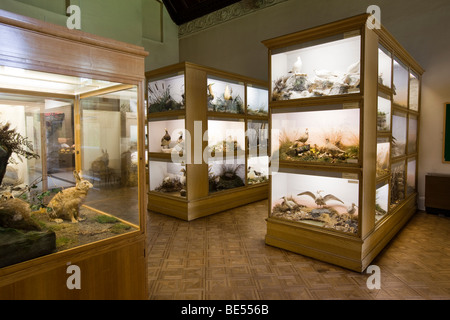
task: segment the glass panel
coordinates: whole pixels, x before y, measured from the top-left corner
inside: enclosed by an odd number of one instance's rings
[[[208,169],[209,183],[209,192],[212,193],[216,192],[240,187],[245,186],[245,159],[241,158],[236,159],[218,160],[210,159],[208,163],[209,167]]]
[[[358,205],[359,183],[358,176],[353,174],[345,174],[321,173],[306,170],[300,174],[288,172],[278,172],[272,173],[272,206],[271,217],[337,230],[354,234],[358,233]]]
[[[417,77],[412,73],[410,73],[410,77],[409,102],[409,107],[411,110],[418,111],[419,109],[419,81]]]
[[[407,67],[400,62],[396,59],[394,59],[393,68],[394,73],[393,78],[394,87],[393,102],[403,107],[407,107],[408,97],[408,85],[409,73]]]
[[[391,207],[394,207],[400,203],[405,197],[405,161],[392,164],[391,169],[391,196],[390,201]]]
[[[377,222],[386,215],[388,211],[389,191],[389,184],[386,182],[382,182],[377,186],[376,191],[375,215],[375,221]]]
[[[360,111],[358,107],[351,109],[343,109],[316,111],[307,111],[272,114],[272,150],[279,153],[280,160],[295,161],[302,161],[324,163],[357,163],[359,156],[359,149]]]
[[[418,123],[417,116],[413,115],[409,115],[408,130],[408,153],[411,154],[416,152],[417,148],[417,129]]]
[[[243,84],[227,80],[212,77],[208,77],[207,82],[207,93],[208,111],[221,112],[233,113],[237,113],[241,114],[245,113],[244,101],[245,97],[245,88]]]
[[[180,110],[185,108],[185,99],[184,74],[176,75],[161,79],[155,79],[148,82],[148,113]]]
[[[385,175],[389,173],[390,151],[390,145],[389,138],[378,138],[377,141],[377,153],[376,174],[377,178]]]
[[[50,96],[54,94],[61,94],[78,95],[96,90],[103,89],[115,86],[120,83],[116,83],[107,81],[76,77],[40,72],[36,71],[4,66],[0,66],[0,87],[3,88],[43,92],[48,93]]]
[[[268,116],[268,90],[249,86],[247,86],[247,113],[250,115],[255,115]]]
[[[390,131],[391,119],[391,102],[390,98],[381,93],[379,93],[378,99],[377,126],[377,130],[380,131]]]
[[[172,151],[179,152],[184,152],[185,132],[185,119],[171,119],[159,120],[161,119],[153,121],[153,120],[149,122],[149,129],[151,134],[149,136],[149,152],[156,152],[171,153]]]
[[[210,119],[208,122],[208,130],[207,134],[208,140],[208,149],[211,156],[216,157],[226,156],[238,154],[239,155],[244,155],[245,147],[245,122],[240,120],[236,121],[228,120],[218,120]]]
[[[247,163],[247,181],[248,185],[251,185],[259,183],[267,182],[269,177],[268,178],[269,170],[269,156],[263,156],[261,157],[249,157]]]
[[[150,181],[149,190],[163,193],[168,195],[186,197],[186,166],[181,163],[177,163],[170,161],[159,161],[151,159],[149,163],[149,174],[150,176],[149,183]]]
[[[395,157],[403,155],[406,153],[407,126],[407,122],[406,113],[400,112],[395,111],[393,115],[392,136],[392,156]]]
[[[75,168],[74,139],[73,104],[72,100],[53,99],[21,95],[0,94],[0,123],[4,125],[9,123],[9,128],[27,140],[37,156],[27,159],[25,152],[26,146],[23,142],[18,150],[22,150],[20,155],[14,151],[10,156],[2,182],[2,189],[11,187],[20,190],[27,185],[33,186],[33,194],[45,191],[49,188],[63,188],[72,186],[74,181],[73,172]],[[12,136],[9,136],[9,143],[14,140]],[[44,142],[40,137],[45,137]]]
[[[387,87],[391,88],[392,74],[392,60],[391,53],[387,51],[384,47],[380,46],[378,52],[378,57],[379,61],[378,66],[378,83]]]
[[[78,123],[75,100],[52,98],[50,93],[32,92],[28,95],[0,94],[0,167],[2,204],[0,208],[0,237],[7,236],[16,245],[25,241],[28,245],[15,250],[19,254],[0,256],[0,267],[32,259],[44,255],[76,247],[139,229],[137,136],[138,132],[137,109],[137,87],[130,89],[81,100],[81,127]],[[35,73],[36,81],[43,81],[49,84],[60,79],[57,75]],[[106,87],[111,86],[109,82],[85,79],[85,83],[99,83]],[[23,81],[23,89],[30,89],[28,81]],[[81,146],[79,155],[75,151],[75,145]],[[78,169],[79,159],[83,166]],[[81,139],[77,131],[81,129]],[[20,78],[20,72],[15,79]]]
[[[407,172],[407,196],[408,196],[416,191],[416,160],[417,159],[413,158],[412,159],[408,159]]]
[[[81,140],[82,168],[84,177],[93,183],[94,188],[88,195],[85,202],[88,206],[100,211],[106,212],[131,223],[139,224],[137,182],[138,184],[137,151],[138,124],[137,119],[137,88],[130,89],[86,98],[81,100]]]
[[[252,120],[248,120],[247,125],[247,130],[246,134],[248,138],[248,144],[249,154],[253,156],[259,155],[268,155],[268,138],[269,134],[268,121]]]
[[[355,36],[355,33],[344,35],[327,39],[322,39],[318,45],[318,42],[302,44],[300,48],[296,47],[284,48],[281,53],[276,53],[272,55],[272,101],[295,99],[301,98],[334,95],[359,92],[360,74],[361,38],[359,34]]]

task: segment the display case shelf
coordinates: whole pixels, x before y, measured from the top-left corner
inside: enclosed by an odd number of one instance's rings
[[[270,96],[271,162],[278,161],[278,172],[273,172],[270,178],[271,190],[267,228],[266,243],[358,271],[364,270],[391,238],[416,210],[417,134],[420,104],[420,80],[423,70],[384,28],[374,29],[365,26],[369,15],[364,14],[314,28],[263,41],[269,52]]]
[[[189,63],[185,62],[145,73],[149,89],[148,96],[154,92],[149,90],[159,84],[165,83],[165,88],[179,88],[174,91],[184,93],[184,109],[156,112],[148,113],[149,150],[149,182],[148,209],[188,221],[254,201],[267,198],[269,165],[267,148],[268,144],[268,95],[267,84],[261,81],[226,72]],[[177,143],[182,135],[183,144]],[[161,144],[166,146],[161,150]]]
[[[1,182],[2,205],[0,221],[2,250],[9,251],[0,253],[0,299],[36,300],[45,299],[147,299],[145,209],[145,204],[142,197],[145,193],[144,132],[144,60],[148,54],[143,48],[95,36],[0,10],[0,31],[3,41],[0,52],[0,124],[10,123],[10,128],[20,135],[23,149],[14,149],[23,157],[10,162],[2,157],[1,164],[7,166],[8,175]],[[76,290],[79,283],[71,283],[72,267],[82,271],[78,275],[82,290]],[[6,220],[11,210],[20,216],[27,224],[14,224],[15,218]]]

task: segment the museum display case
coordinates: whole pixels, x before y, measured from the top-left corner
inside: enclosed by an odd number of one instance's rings
[[[0,32],[5,41],[0,50],[0,124],[1,138],[0,279],[0,299],[143,299],[147,298],[145,246],[145,205],[143,196],[145,188],[144,142],[141,138],[144,131],[144,60],[147,53],[141,48],[75,31],[0,10]],[[81,289],[75,290],[69,283],[69,265],[80,267],[82,275],[74,287],[81,285]],[[64,54],[55,55],[60,49]]]
[[[268,91],[266,82],[186,62],[146,72],[148,87],[147,97],[149,105],[147,115],[149,173],[148,210],[173,216],[188,221],[255,201],[267,198],[269,166],[268,151]],[[170,103],[171,107],[154,107],[155,100],[174,101],[184,107],[173,107],[174,103]],[[162,90],[161,94],[156,95],[157,90]],[[165,98],[156,100],[156,96]]]
[[[420,79],[424,71],[382,25],[379,29],[366,26],[369,15],[364,14],[264,41],[269,57],[270,91],[269,107],[270,121],[270,162],[278,162],[278,170],[269,176],[270,192],[267,225],[266,244],[282,248],[358,271],[363,271],[416,210],[417,140],[420,103]]]

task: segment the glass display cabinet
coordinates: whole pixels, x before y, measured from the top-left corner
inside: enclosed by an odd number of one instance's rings
[[[146,73],[148,102],[147,116],[149,175],[148,210],[173,216],[188,221],[255,201],[266,199],[268,195],[269,165],[268,148],[269,128],[268,113],[268,90],[265,82],[218,70],[184,62]]]
[[[363,271],[416,210],[417,135],[420,106],[420,81],[423,70],[411,56],[405,51],[385,28],[373,29],[366,26],[369,15],[363,14],[310,29],[263,41],[269,52],[270,96],[269,102],[270,126],[270,162],[278,164],[278,170],[272,172],[269,178],[271,187],[266,240],[267,244],[303,254],[357,271]]]
[[[1,148],[0,263],[0,299],[147,299],[145,245],[145,204],[142,197],[145,190],[144,133],[144,60],[147,53],[141,48],[60,27],[0,10],[0,32],[5,42],[0,49],[0,114]],[[78,280],[71,281],[68,266],[77,266],[81,271]]]

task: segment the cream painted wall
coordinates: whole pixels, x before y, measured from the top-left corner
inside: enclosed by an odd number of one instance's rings
[[[366,12],[366,8],[373,3],[381,8],[381,22],[426,70],[423,80],[421,124],[419,140],[420,146],[418,186],[419,196],[419,208],[424,209],[425,177],[426,173],[437,173],[450,174],[450,164],[442,164],[443,114],[443,104],[450,101],[450,44],[447,33],[450,28],[450,1],[446,0],[331,0],[289,0],[283,3],[273,6],[180,39],[180,60],[193,62],[230,71],[264,80],[268,80],[268,60],[266,48],[260,43],[263,40],[283,35]]]
[[[178,49],[178,26],[172,22],[165,7],[162,12],[162,22],[160,10],[161,4],[156,0],[71,0],[70,3],[79,6],[81,10],[81,31],[137,45],[142,46],[150,53],[146,60],[146,70],[155,69],[167,65],[179,62]],[[66,0],[0,0],[0,9],[9,11],[59,25],[66,26],[67,17],[63,12],[59,14],[55,11],[61,11],[61,7],[65,7]],[[144,28],[154,28],[149,32],[145,32]],[[144,36],[150,34],[152,38]]]

